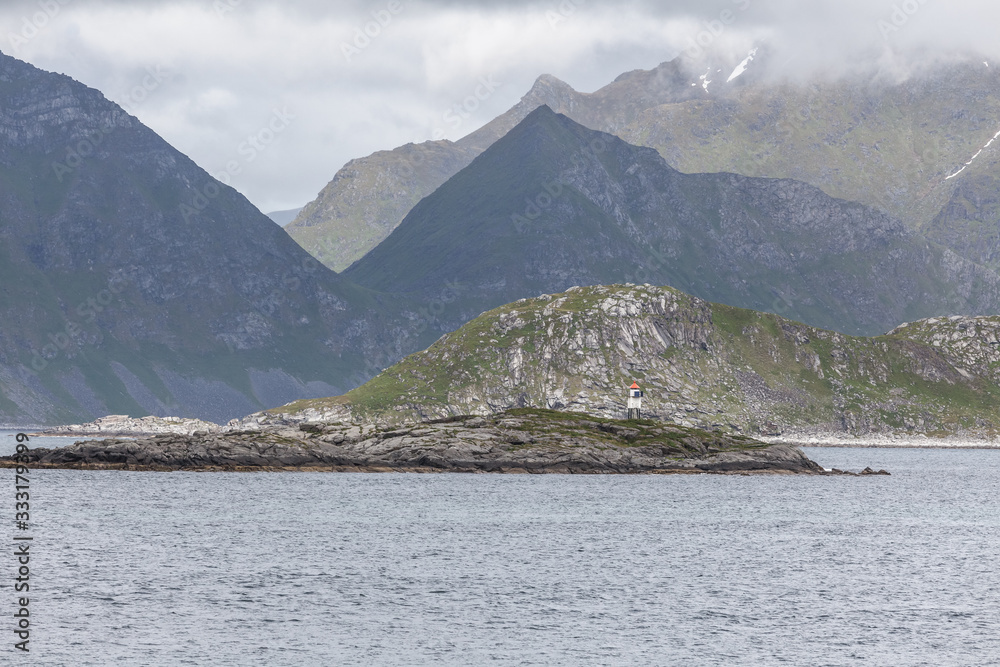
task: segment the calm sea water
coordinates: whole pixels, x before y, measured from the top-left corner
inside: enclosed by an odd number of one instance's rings
[[[50,448],[56,448],[69,445],[77,441],[84,440],[91,440],[95,438],[64,437],[58,436],[56,437],[30,437],[27,444],[33,448],[39,447]],[[17,442],[16,437],[19,431],[0,429],[0,456],[6,456],[16,453]],[[26,430],[29,434],[32,430]]]
[[[691,476],[539,476],[267,473],[258,474],[43,471],[32,472],[31,653],[26,657],[13,651],[12,618],[0,622],[0,664],[33,665],[905,665],[980,665],[1000,663],[1000,577],[996,565],[1000,551],[1000,450],[813,449],[807,453],[826,467],[890,469],[893,477],[847,478]],[[15,594],[6,582],[0,588],[0,608],[13,612]],[[0,497],[12,498],[13,472],[0,470]],[[0,558],[4,578],[13,580],[13,558]],[[14,514],[9,499],[0,511]]]

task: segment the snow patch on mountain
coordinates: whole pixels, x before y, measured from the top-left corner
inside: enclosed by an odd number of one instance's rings
[[[711,81],[708,77],[711,73],[711,68],[709,67],[705,74],[701,75],[698,79],[702,81],[702,86],[705,91],[708,92],[708,87]]]
[[[747,69],[750,62],[752,62],[758,50],[756,47],[750,51],[748,55],[734,70],[727,80],[727,84],[744,73]]]
[[[951,175],[946,177],[945,180],[949,180],[957,176],[961,173],[976,160],[982,152],[991,146],[993,142],[1000,138],[1000,131],[998,131],[980,150],[973,155],[971,159],[967,162],[959,169]]]

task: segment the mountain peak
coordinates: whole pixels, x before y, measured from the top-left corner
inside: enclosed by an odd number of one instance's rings
[[[596,157],[595,151],[588,150],[588,146],[597,145],[603,150],[623,142],[612,135],[590,129],[562,113],[557,112],[547,104],[541,104],[528,113],[520,122],[483,154],[480,158],[486,157],[487,153],[498,154],[507,154],[507,158],[516,155],[524,167],[546,163],[545,169],[557,173],[573,164],[578,164],[581,156]],[[632,147],[644,153],[645,149]]]
[[[548,104],[541,104],[533,110],[519,123],[522,124],[533,122],[538,122],[543,119],[553,118],[557,116],[560,116],[569,120],[566,116],[556,113]]]
[[[560,109],[567,109],[574,106],[575,98],[580,95],[568,84],[549,74],[543,74],[537,78],[529,91],[522,97],[521,101],[532,106],[539,104],[547,104]]]
[[[363,350],[373,333],[349,333],[347,328],[381,311],[356,297],[357,290],[318,263],[234,189],[223,185],[102,94],[67,76],[48,72],[6,55],[0,58],[0,280],[0,421],[54,423],[109,414],[176,414],[222,422],[253,409],[352,385],[371,374]]]
[[[722,173],[683,174],[671,168],[655,150],[632,145],[615,136],[590,129],[544,104],[528,112],[520,123],[412,209],[388,238],[344,272],[344,278],[380,292],[410,294],[429,301],[448,296],[445,328],[456,327],[489,306],[571,286],[640,281],[677,287],[702,298],[760,310],[772,310],[813,325],[865,334],[882,333],[904,319],[950,311],[991,312],[1000,300],[1000,277],[967,263],[961,269],[983,281],[976,302],[955,299],[957,283],[944,252],[904,229],[902,223],[872,208],[832,198],[814,186],[790,180],[758,179]],[[878,277],[851,268],[880,266]]]
[[[537,77],[534,83],[528,93],[528,95],[536,91],[556,89],[571,91],[575,91],[571,86],[558,78],[550,74],[544,73]]]

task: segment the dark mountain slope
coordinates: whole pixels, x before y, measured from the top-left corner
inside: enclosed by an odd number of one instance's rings
[[[393,350],[409,332],[379,314],[402,310],[397,303],[386,310],[386,298],[349,284],[311,258],[286,233],[232,189],[221,184],[100,93],[66,77],[44,72],[0,53],[0,421],[51,422],[109,414],[182,414],[220,421],[290,397],[325,394],[354,385],[407,350]]]
[[[312,254],[335,270],[343,270],[388,236],[415,204],[469,164],[474,158],[512,129],[537,107],[545,105],[589,127],[606,130],[622,127],[649,106],[684,101],[698,97],[702,89],[692,90],[686,65],[676,60],[649,71],[636,71],[621,75],[617,80],[593,94],[580,93],[551,75],[540,75],[529,91],[511,109],[458,141],[432,141],[407,145],[350,161],[288,227],[289,233]]]
[[[594,93],[581,93],[555,78],[544,74],[514,107],[461,140],[414,144],[351,161],[288,228],[294,238],[326,263],[340,271],[386,237],[413,207],[542,103],[590,128],[615,134],[629,143],[655,148],[671,166],[685,173],[726,172],[758,177],[791,178],[813,184],[828,194],[879,209],[969,259],[995,270],[1000,266],[1000,240],[993,184],[1000,169],[999,141],[986,145],[1000,127],[1000,72],[973,54],[960,63],[945,58],[900,80],[895,72],[870,71],[834,81],[818,79],[802,85],[768,76],[773,60],[764,47],[737,79],[725,80],[737,62],[717,57],[695,61],[680,57],[650,70],[629,71]],[[975,160],[960,176],[949,178],[975,155]],[[699,78],[712,63],[708,86]]]
[[[373,289],[432,299],[446,291],[457,296],[441,316],[447,328],[457,326],[484,310],[520,298],[582,285],[634,282],[665,283],[712,301],[779,313],[811,324],[850,333],[879,334],[906,320],[945,313],[995,313],[1000,302],[1000,278],[906,229],[900,222],[862,205],[831,198],[816,188],[794,180],[758,179],[728,174],[682,174],[669,167],[654,150],[632,146],[612,136],[590,130],[542,106],[429,197],[419,203],[389,238],[344,272],[345,277]]]

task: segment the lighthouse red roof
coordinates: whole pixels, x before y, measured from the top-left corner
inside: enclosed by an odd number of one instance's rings
[[[636,382],[632,382],[634,383],[628,388],[633,389],[637,389],[641,388],[639,386]]]

